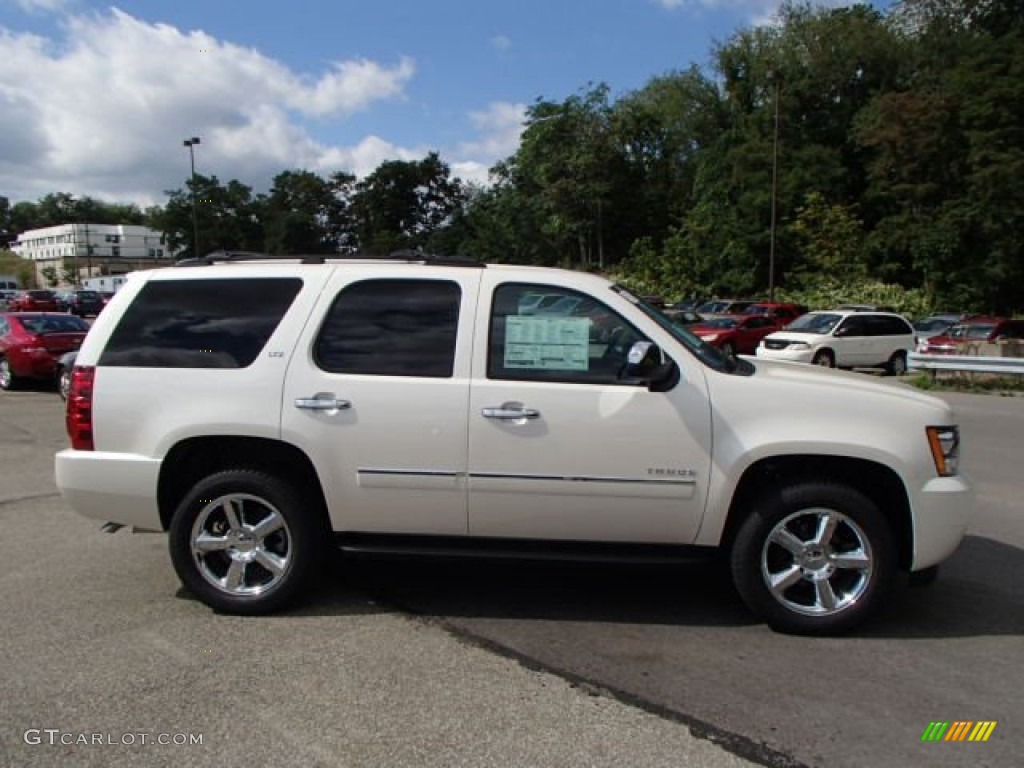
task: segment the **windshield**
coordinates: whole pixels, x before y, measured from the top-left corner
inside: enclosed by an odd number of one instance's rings
[[[837,324],[842,319],[842,315],[829,313],[809,313],[798,318],[789,324],[786,328],[787,331],[795,331],[818,334],[826,334],[832,331]]]
[[[73,315],[48,315],[44,316],[21,317],[21,323],[26,331],[39,335],[52,333],[83,332],[89,330],[89,325],[84,321]]]
[[[951,325],[950,321],[941,319],[932,319],[920,321],[914,324],[915,329],[922,332],[939,331],[949,327]]]
[[[689,330],[688,327],[676,324],[660,310],[644,302],[625,287],[613,284],[612,289],[633,304],[662,328],[668,332],[703,363],[716,370],[730,373],[737,372],[748,375],[755,370],[752,364],[734,357],[727,356],[717,348],[705,342]]]
[[[953,338],[983,339],[988,337],[995,329],[995,324],[971,324],[969,325],[957,325],[950,329],[948,335]]]

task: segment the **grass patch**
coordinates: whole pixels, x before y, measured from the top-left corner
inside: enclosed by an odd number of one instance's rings
[[[906,382],[922,390],[939,391],[950,391],[983,394],[996,394],[1010,396],[1024,393],[1024,376],[999,376],[991,374],[948,372],[921,372],[905,377]]]

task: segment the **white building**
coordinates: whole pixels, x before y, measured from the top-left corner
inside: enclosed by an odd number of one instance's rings
[[[26,231],[20,234],[10,247],[16,254],[35,263],[37,275],[42,275],[42,270],[53,267],[64,283],[67,271],[73,271],[81,279],[103,274],[122,274],[143,267],[161,266],[161,262],[170,265],[178,257],[178,253],[169,250],[160,232],[141,225],[118,225],[74,223]]]

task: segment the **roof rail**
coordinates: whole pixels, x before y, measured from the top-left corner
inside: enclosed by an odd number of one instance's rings
[[[463,256],[445,256],[413,250],[402,250],[383,255],[357,253],[353,254],[327,254],[277,255],[258,252],[217,250],[209,253],[204,256],[182,259],[175,262],[175,267],[208,266],[217,263],[269,260],[283,260],[298,261],[303,264],[323,264],[329,261],[362,260],[389,260],[428,264],[440,266],[453,266],[483,268],[485,263]]]

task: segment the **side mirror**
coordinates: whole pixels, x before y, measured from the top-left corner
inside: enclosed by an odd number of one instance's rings
[[[678,366],[671,360],[663,361],[663,356],[660,349],[650,341],[637,341],[631,347],[627,357],[627,361],[619,378],[625,383],[645,386],[652,391],[665,391],[672,388],[678,380],[679,374]]]

